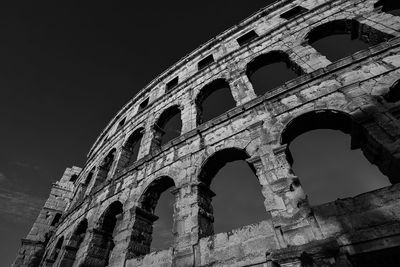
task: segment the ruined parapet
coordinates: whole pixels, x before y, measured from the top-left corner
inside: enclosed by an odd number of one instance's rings
[[[392,7],[385,1],[367,0],[323,0],[289,1],[275,2],[195,50],[155,79],[124,106],[105,128],[89,152],[87,162],[77,178],[72,201],[46,246],[41,265],[66,266],[351,266],[365,266],[365,262],[380,266],[380,262],[390,266],[400,254],[399,202],[400,150],[399,142],[400,132],[400,18],[386,12]],[[336,129],[350,135],[353,149],[361,149],[371,164],[375,164],[393,185],[381,189],[314,207],[309,204],[299,176],[293,172],[289,146],[292,140],[302,133],[316,129]],[[248,163],[258,178],[268,219],[227,233],[214,234],[211,184],[214,176],[221,166],[233,160],[241,160]],[[174,186],[174,245],[162,251],[150,252],[153,224],[158,219],[154,212],[160,194]],[[344,33],[367,43],[370,47],[336,61],[331,61],[310,45],[322,35]],[[285,62],[298,77],[274,88],[260,93],[250,80],[251,74],[267,62]],[[227,89],[235,107],[211,119],[205,121],[203,101],[212,91]],[[163,142],[165,122],[175,114],[180,114],[182,125],[179,135],[167,142]]]
[[[49,196],[32,227],[26,238],[21,240],[22,244],[13,266],[38,266],[42,258],[46,244],[52,235],[54,230],[58,225],[66,209],[72,198],[74,190],[74,184],[82,168],[74,167],[66,169],[61,179],[53,184]]]

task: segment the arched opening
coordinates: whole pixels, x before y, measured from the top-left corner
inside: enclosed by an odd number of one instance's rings
[[[400,80],[398,80],[390,88],[388,93],[384,95],[384,97],[388,102],[392,103],[396,102],[400,100]]]
[[[78,175],[74,174],[70,177],[69,181],[73,183],[75,183],[78,177]]]
[[[94,187],[95,187],[101,184],[105,181],[106,181],[110,174],[111,169],[113,165],[115,157],[116,157],[116,150],[114,147],[107,155],[103,160],[103,161],[99,167],[98,170],[96,178]]]
[[[55,246],[48,259],[46,259],[46,262],[51,265],[56,262],[59,255],[61,251],[63,243],[64,243],[64,238],[62,235],[57,241],[57,242]]]
[[[115,201],[109,206],[100,218],[98,223],[98,227],[94,229],[92,235],[93,235],[89,245],[86,257],[84,262],[82,266],[108,266],[111,254],[111,253],[115,245],[114,239],[117,233],[118,226],[117,228],[118,223],[122,220],[123,206],[121,202]]]
[[[118,130],[124,126],[125,124],[126,117],[125,117],[122,119],[121,120],[118,124],[117,129]]]
[[[140,128],[136,130],[130,135],[123,148],[123,151],[121,155],[119,160],[120,160],[119,166],[123,167],[127,167],[131,165],[135,162],[137,161],[141,145],[141,141],[143,136],[144,130],[143,128]]]
[[[252,84],[254,90],[257,95],[262,95],[271,90],[277,87],[282,85],[286,82],[295,78],[303,74],[303,72],[301,68],[291,60],[287,54],[281,51],[273,51],[268,53],[261,55],[257,57],[247,65],[246,73],[249,79]]]
[[[163,145],[175,138],[179,137],[181,134],[182,126],[181,115],[181,111],[179,106],[175,105],[175,106],[170,107],[163,112],[155,124],[153,128],[154,129],[153,148],[159,148]]]
[[[222,114],[235,107],[236,107],[236,103],[232,96],[229,84],[225,80],[221,79],[217,79],[203,87],[200,91],[196,99],[197,117],[197,126],[212,119]]]
[[[393,15],[396,16],[400,16],[400,3],[399,1],[387,0],[380,0],[374,6],[375,8],[380,7],[381,7],[382,11]]]
[[[289,123],[282,134],[282,143],[288,145],[287,155],[289,161],[293,168],[295,174],[299,176],[299,179],[311,205],[317,205],[333,201],[339,198],[351,197],[390,185],[388,178],[380,173],[378,169],[375,165],[371,165],[358,148],[363,148],[365,144],[365,137],[360,128],[353,121],[351,117],[340,112],[329,110],[324,111],[310,112],[299,116]]]
[[[267,218],[267,213],[264,206],[264,199],[261,192],[261,188],[253,166],[246,161],[249,157],[247,153],[243,150],[235,148],[228,148],[217,152],[207,159],[200,172],[199,179],[204,185],[206,189],[201,191],[202,207],[204,210],[199,216],[200,233],[201,237],[212,235],[216,233],[229,231],[236,228],[261,221]],[[204,216],[201,214],[208,214],[208,216]]]
[[[61,213],[55,213],[55,214],[51,223],[51,226],[56,226],[60,220],[62,215]]]
[[[60,266],[67,267],[72,267],[75,261],[77,254],[78,251],[85,237],[88,226],[88,224],[87,219],[83,219],[78,225],[75,230],[73,234],[70,238],[64,255],[61,261]]]
[[[135,221],[132,233],[128,258],[138,257],[147,254],[152,251],[164,249],[169,247],[172,245],[174,237],[172,232],[173,216],[173,211],[174,197],[168,196],[167,190],[175,187],[174,181],[170,177],[164,176],[153,181],[147,188],[139,200],[139,205],[135,210]]]
[[[355,20],[336,20],[318,26],[311,30],[306,37],[307,42],[319,52],[333,62],[340,59],[351,55],[358,51],[368,48],[368,47],[390,39],[392,36],[377,30],[369,26],[361,24]]]

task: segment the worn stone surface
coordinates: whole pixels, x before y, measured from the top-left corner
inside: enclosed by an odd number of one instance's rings
[[[400,101],[388,101],[387,95],[400,78],[400,19],[374,7],[376,0],[318,0],[294,1],[282,0],[267,7],[192,52],[154,80],[118,112],[101,134],[89,152],[87,163],[82,169],[75,167],[67,169],[60,181],[54,184],[49,197],[27,237],[23,241],[14,266],[301,266],[362,266],[366,262],[384,262],[383,266],[395,266],[387,259],[394,255],[400,255],[400,188],[398,184],[400,175]],[[367,159],[389,177],[392,186],[357,196],[310,208],[299,178],[292,172],[288,145],[298,134],[317,128],[329,128],[341,130],[351,135],[353,148],[362,150]],[[268,220],[213,236],[212,193],[207,184],[213,171],[212,162],[226,158],[245,159],[254,169],[260,183]],[[372,47],[332,63],[308,44],[309,32],[330,21],[344,21],[358,31],[359,38],[370,42]],[[247,75],[247,67],[256,57],[276,50],[287,55],[291,67],[297,69],[303,75],[257,97]],[[175,184],[174,225],[172,230],[176,239],[170,249],[149,253],[153,223],[157,218],[153,213],[160,193]],[[196,99],[206,85],[217,79],[227,81],[237,106],[216,118],[200,125]],[[162,130],[154,126],[165,114],[165,110],[174,110],[181,113],[182,135],[161,146]],[[297,5],[304,7],[306,11],[288,20],[279,16]],[[236,39],[253,29],[258,36],[240,47]],[[197,63],[211,53],[215,61],[199,71]],[[131,159],[131,150],[134,142],[141,142],[136,161]],[[167,91],[167,84],[178,76],[178,84]],[[63,215],[55,221],[56,213]],[[135,132],[137,139],[129,139]]]

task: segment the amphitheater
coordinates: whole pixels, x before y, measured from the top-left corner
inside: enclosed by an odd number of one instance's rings
[[[14,266],[302,266],[399,266],[400,258],[400,120],[400,18],[390,12],[400,8],[399,1],[357,0],[281,0],[266,7],[191,52],[152,81],[122,108],[103,130],[89,152],[85,166],[68,168],[60,180],[53,184],[50,195],[27,237],[23,239]],[[293,172],[289,144],[299,135],[315,129],[335,129],[350,135],[352,149],[360,149],[370,163],[376,165],[390,181],[390,186],[317,206],[311,206],[301,183],[302,179]],[[237,160],[246,161],[258,178],[268,219],[224,233],[214,234],[211,184],[214,176],[225,164]],[[160,194],[174,186],[173,243],[169,249],[151,252],[153,224],[158,218],[154,213]],[[336,34],[349,34],[351,38],[368,44],[368,48],[334,61],[312,46],[317,40]],[[257,91],[250,76],[262,67],[275,62],[282,62],[298,76],[272,89]],[[234,103],[232,107],[212,118],[204,118],[207,107],[202,104],[218,90],[227,90]],[[172,116],[180,115],[182,125],[177,136],[166,136],[164,128]]]

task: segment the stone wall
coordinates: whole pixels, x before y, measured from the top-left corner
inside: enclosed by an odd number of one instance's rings
[[[54,266],[232,266],[364,266],[363,262],[384,262],[389,267],[388,255],[393,258],[399,251],[399,199],[400,149],[399,145],[400,125],[399,118],[400,102],[389,101],[387,96],[400,76],[400,18],[381,11],[374,0],[313,0],[299,1],[280,1],[263,9],[200,47],[159,76],[123,107],[100,135],[90,151],[84,169],[67,169],[66,173],[80,173],[75,182],[68,182],[65,175],[52,191],[48,203],[55,203],[55,210],[63,214],[58,224],[42,223],[47,203],[20,250],[15,266]],[[392,186],[357,196],[314,207],[310,206],[301,185],[301,179],[292,172],[288,145],[299,133],[318,128],[338,129],[352,136],[352,149],[361,149],[368,160],[390,179]],[[211,201],[213,194],[209,188],[209,174],[221,158],[246,160],[252,167],[258,177],[264,199],[265,211],[270,219],[224,233],[213,235]],[[331,21],[343,21],[349,25],[356,25],[358,38],[370,41],[371,47],[332,63],[308,43],[311,31]],[[247,66],[259,56],[276,50],[286,55],[291,64],[298,67],[303,75],[257,97],[247,74]],[[174,244],[170,249],[149,253],[153,220],[158,219],[151,211],[160,194],[172,185],[175,185]],[[218,117],[199,125],[196,97],[206,85],[218,79],[227,81],[237,106]],[[153,146],[157,131],[154,125],[167,109],[176,106],[181,111],[182,135],[160,147]],[[138,129],[143,132],[137,161],[126,167],[126,141]],[[297,6],[302,6],[306,11],[287,20],[279,16]],[[253,29],[259,35],[241,47],[237,39]],[[198,62],[211,54],[215,61],[198,70]],[[179,84],[167,90],[166,85],[177,76]],[[83,223],[87,224],[84,233],[77,231]],[[144,101],[148,101],[148,106],[139,108]]]

